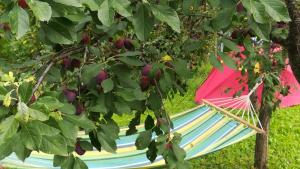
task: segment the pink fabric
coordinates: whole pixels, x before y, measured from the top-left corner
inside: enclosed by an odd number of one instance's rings
[[[245,82],[247,78],[242,76],[240,71],[236,71],[231,69],[225,66],[223,72],[215,68],[213,68],[209,75],[207,79],[198,89],[196,93],[195,101],[200,104],[202,99],[207,99],[227,97],[232,97],[233,95],[244,87],[246,89],[242,92],[242,96],[248,93],[248,88]],[[281,97],[282,101],[280,107],[287,107],[295,105],[300,104],[300,86],[293,74],[289,65],[282,73],[280,78],[283,85],[290,85],[290,94],[285,97]],[[257,91],[257,95],[260,103],[262,95],[262,84]],[[240,79],[244,81],[243,83],[239,83]],[[229,89],[229,92],[224,92]]]

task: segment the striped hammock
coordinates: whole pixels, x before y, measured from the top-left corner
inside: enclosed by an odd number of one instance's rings
[[[192,159],[221,149],[245,139],[258,133],[264,133],[250,99],[250,94],[236,98],[226,98],[203,100],[203,104],[185,112],[176,115],[171,118],[174,125],[172,132],[178,132],[183,136],[180,145],[187,152],[186,160]],[[125,134],[126,129],[125,128],[121,130],[120,138],[117,141],[117,146],[118,148],[116,154],[112,154],[104,151],[100,152],[96,150],[86,152],[85,155],[79,157],[87,164],[90,169],[112,169],[135,168],[147,168],[166,165],[162,156],[158,156],[152,164],[145,155],[146,150],[137,150],[135,146],[135,141],[138,135],[138,133],[127,137]],[[53,166],[53,155],[41,153],[33,152],[29,158],[24,162],[19,161],[17,157],[13,154],[0,162],[0,164],[10,167],[19,168],[58,168]],[[79,137],[86,139],[89,137],[83,133],[79,133]],[[144,127],[139,125],[138,130],[140,133]],[[155,139],[156,135],[153,135],[153,139]],[[255,126],[259,123],[259,127]]]

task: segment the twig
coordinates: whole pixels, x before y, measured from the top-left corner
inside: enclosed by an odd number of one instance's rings
[[[53,65],[58,61],[59,61],[65,57],[65,55],[68,55],[74,53],[79,52],[84,48],[80,47],[70,47],[72,48],[68,48],[54,55],[53,57],[46,68],[41,75],[38,80],[32,91],[31,96],[32,97],[42,83],[45,77],[50,70]]]

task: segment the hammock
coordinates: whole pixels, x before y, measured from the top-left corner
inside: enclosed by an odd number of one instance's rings
[[[253,92],[261,84],[257,84],[249,94],[240,97],[232,98],[220,98],[205,100],[203,100],[203,104],[192,109],[172,117],[172,121],[174,124],[174,128],[171,132],[177,132],[183,135],[180,145],[187,152],[186,160],[192,159],[221,149],[245,139],[258,133],[265,133],[257,117],[257,114],[250,100],[250,96]],[[146,150],[137,150],[135,146],[135,140],[139,134],[128,136],[125,135],[125,129],[122,129],[120,137],[117,141],[117,146],[118,148],[116,154],[111,154],[104,151],[98,152],[97,150],[85,152],[87,153],[80,157],[87,165],[91,169],[111,169],[134,168],[142,168],[155,167],[165,165],[164,159],[159,155],[153,163],[148,160],[145,154]],[[10,167],[21,168],[58,168],[53,166],[53,155],[41,153],[33,152],[29,158],[24,162],[19,161],[17,157],[13,154],[1,161],[2,165]],[[79,132],[79,137],[86,139],[89,137]],[[140,133],[143,129],[143,126],[139,126],[138,130]],[[153,135],[153,139],[155,139],[156,135]],[[259,127],[255,127],[257,123]]]

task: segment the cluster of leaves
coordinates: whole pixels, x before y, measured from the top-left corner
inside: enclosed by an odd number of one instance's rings
[[[227,49],[240,52],[235,43],[243,42],[250,56],[247,61],[243,63],[245,70],[251,70],[256,53],[252,49],[249,35],[237,40],[226,35],[236,29],[235,25],[244,26],[259,38],[269,43],[271,32],[271,25],[280,21],[289,21],[285,6],[281,0],[244,0],[240,1],[232,0],[210,0],[206,1],[198,0],[177,1],[173,0],[122,0],[13,0],[2,0],[3,12],[0,17],[0,22],[5,33],[10,38],[15,37],[19,39],[28,34],[37,32],[37,41],[46,46],[47,50],[39,53],[41,60],[34,66],[40,65],[41,69],[35,69],[33,73],[37,76],[37,80],[25,74],[19,74],[16,78],[11,71],[7,74],[1,72],[0,99],[4,105],[0,107],[0,160],[14,152],[21,160],[25,160],[32,151],[39,151],[54,155],[54,166],[60,166],[64,168],[88,168],[83,162],[72,154],[74,150],[80,156],[94,147],[99,151],[104,150],[112,153],[116,151],[116,140],[119,134],[119,125],[111,118],[115,114],[134,113],[135,117],[130,121],[127,135],[138,133],[136,127],[140,122],[141,114],[148,109],[154,112],[155,118],[149,115],[145,122],[145,131],[139,133],[136,142],[137,149],[148,149],[146,155],[150,161],[154,161],[161,154],[170,168],[184,168],[189,166],[184,162],[185,152],[179,145],[181,138],[179,134],[169,132],[173,126],[168,114],[163,107],[163,100],[169,97],[170,92],[184,92],[184,85],[189,76],[187,61],[181,58],[189,58],[187,53],[195,51],[202,43],[200,34],[223,35],[219,42],[225,45],[225,51],[212,53],[210,59],[215,66],[221,68],[220,56],[225,64],[233,68],[237,67],[235,61],[226,54]],[[178,14],[182,14],[183,23],[189,23],[189,19],[193,18],[192,22],[185,30],[185,37],[178,38],[180,44],[174,45],[180,48],[179,52],[174,52],[177,56],[166,55],[169,51],[162,51],[160,42],[155,42],[155,35],[164,32],[172,38],[166,38],[172,40],[181,32],[181,24]],[[214,12],[198,23],[194,15],[201,14],[199,7],[208,8]],[[264,65],[264,72],[272,72],[274,68],[267,69],[270,61],[265,57],[255,59]],[[90,142],[77,138],[79,129],[89,133]],[[235,9],[241,2],[244,7],[240,10]],[[14,139],[19,139],[23,142],[14,143]],[[158,52],[153,52],[153,48],[159,48]],[[155,140],[151,138],[154,134],[158,136]],[[279,65],[277,70],[283,68]]]

